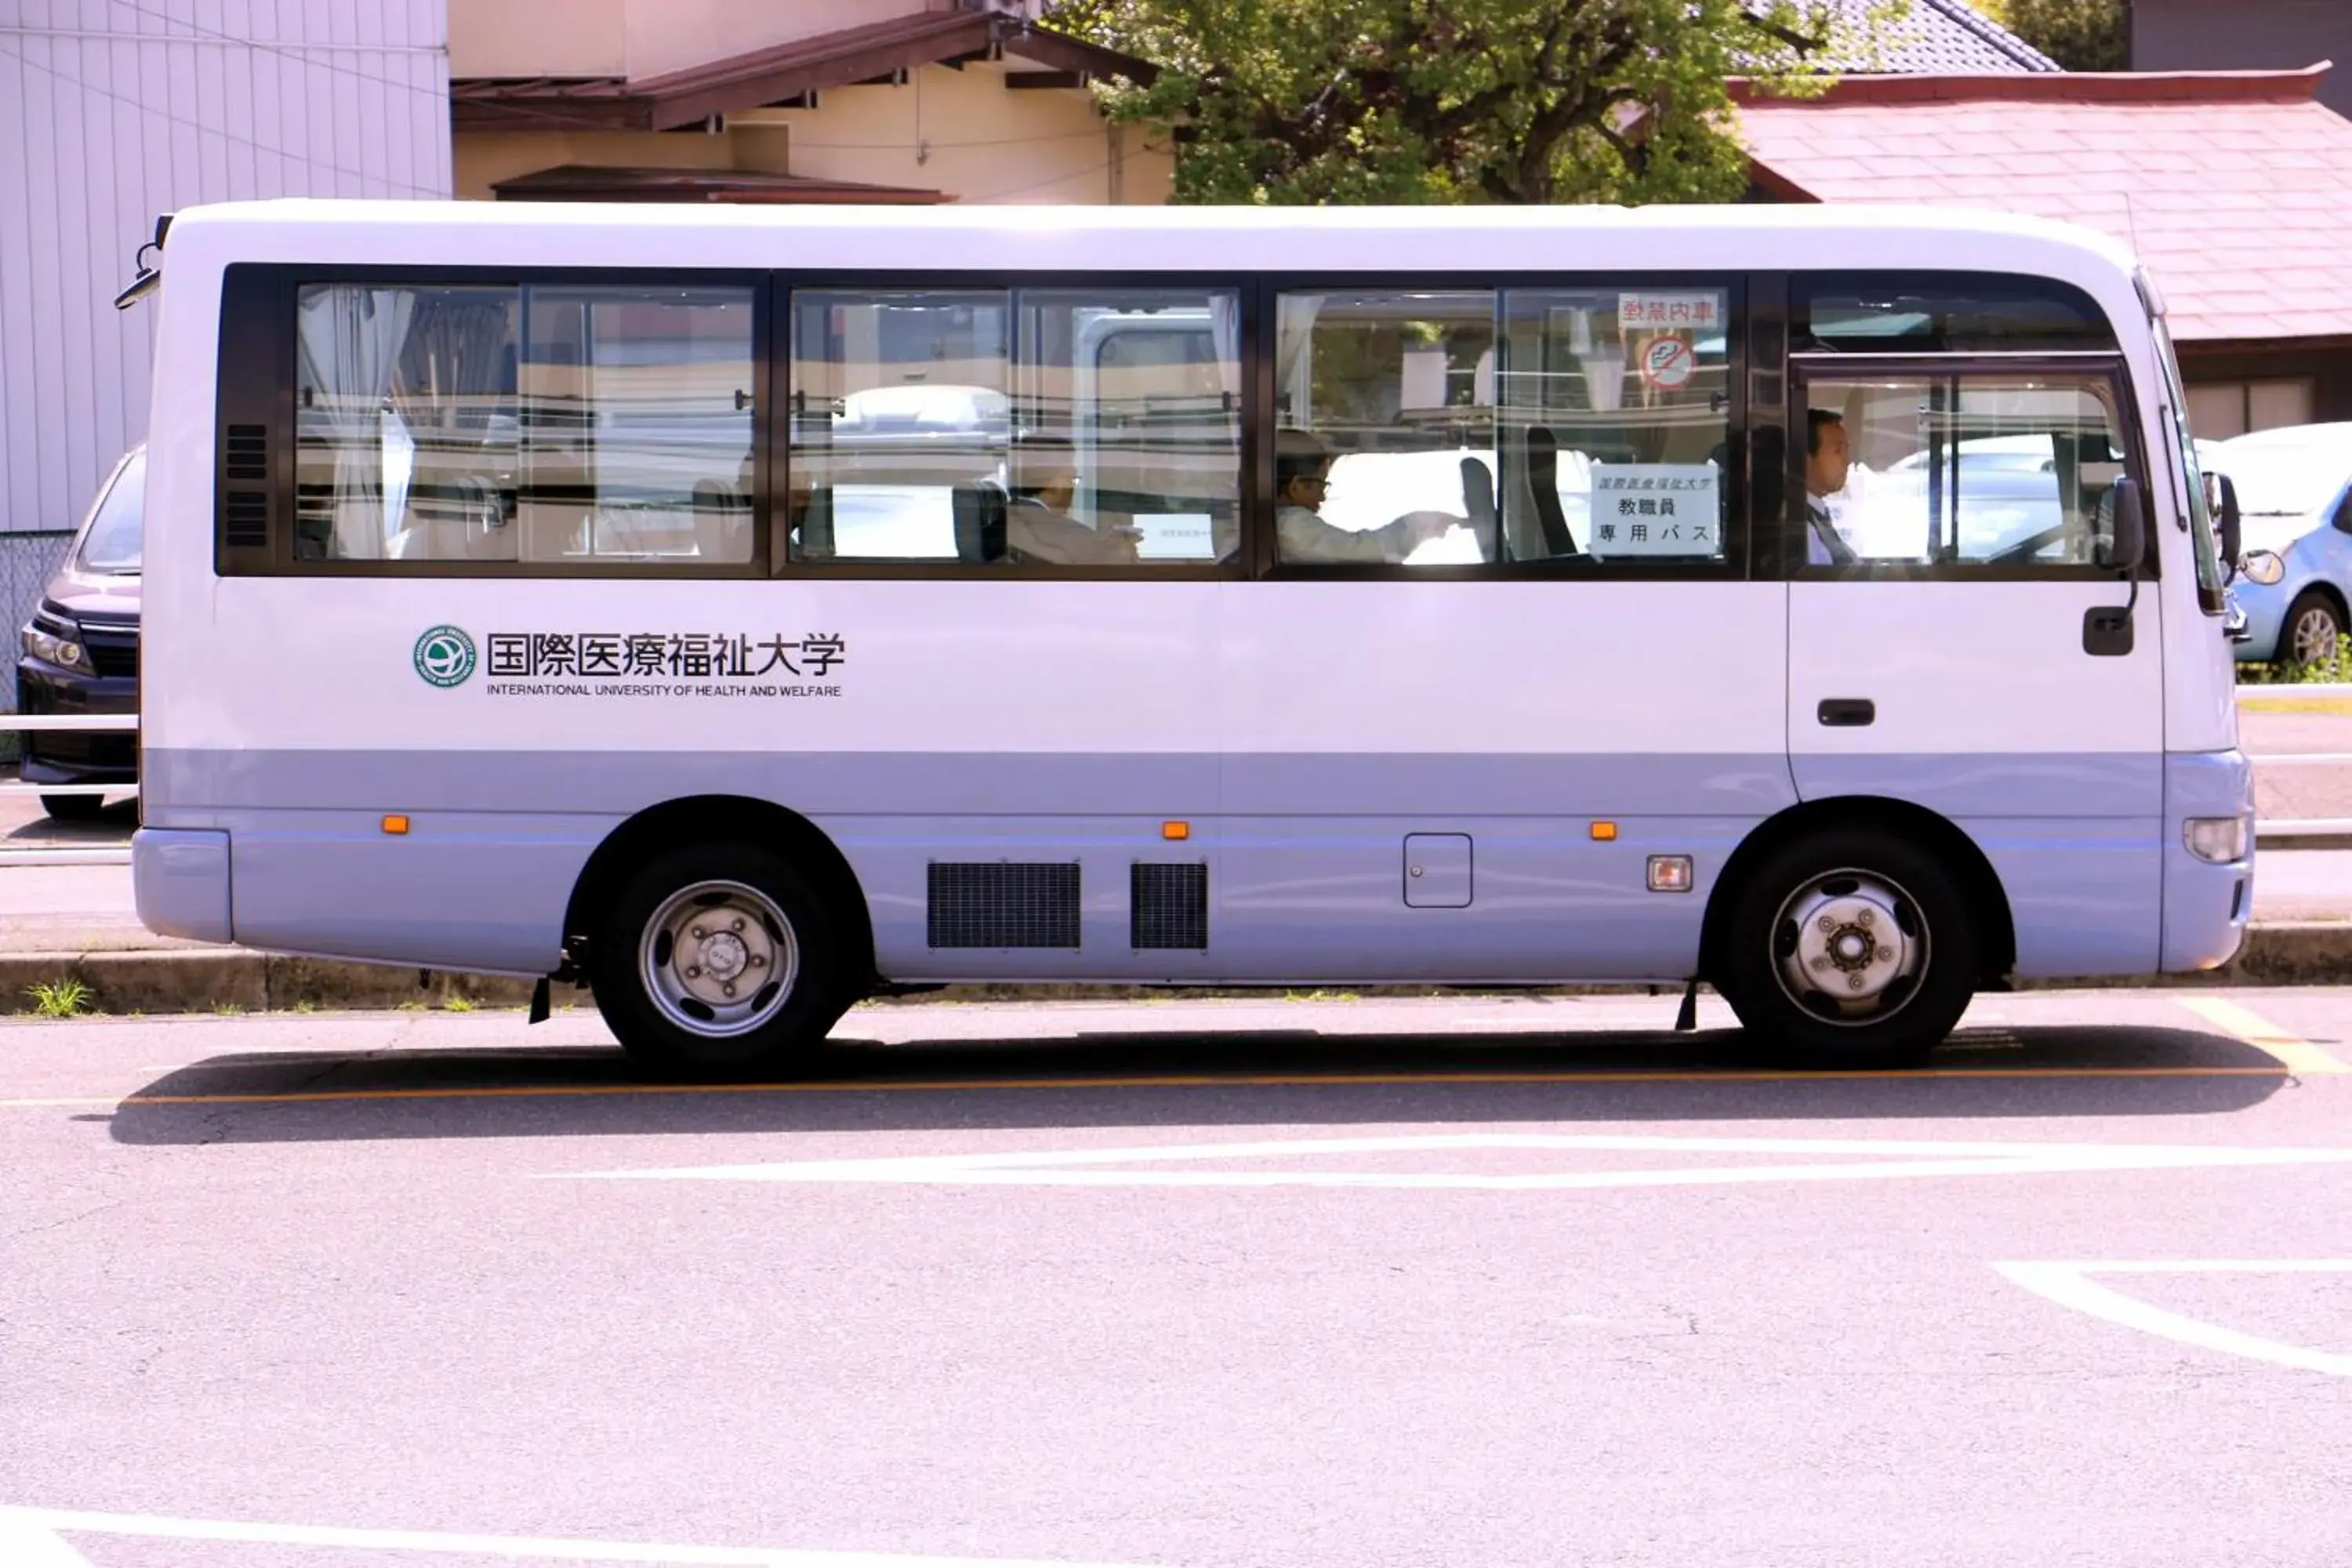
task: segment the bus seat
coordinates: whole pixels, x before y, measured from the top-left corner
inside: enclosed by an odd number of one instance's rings
[[[1548,553],[1553,557],[1572,556],[1580,552],[1566,521],[1558,492],[1558,445],[1554,434],[1546,426],[1530,426],[1525,437],[1526,467]]]
[[[828,484],[816,486],[810,490],[798,522],[795,560],[830,560],[836,551],[834,522],[834,488]],[[778,526],[789,530],[792,525],[782,515],[785,510],[780,498],[777,505]]]
[[[1486,461],[1475,456],[1466,456],[1460,462],[1465,507],[1472,529],[1488,560],[1501,560],[1494,475]]]
[[[697,559],[721,563],[740,563],[750,561],[751,501],[749,496],[733,485],[705,478],[695,482],[693,492],[694,531]]]
[[[957,560],[968,563],[990,563],[1003,560],[1007,550],[1007,502],[1003,492],[992,483],[982,481],[954,486],[951,496],[954,538]]]

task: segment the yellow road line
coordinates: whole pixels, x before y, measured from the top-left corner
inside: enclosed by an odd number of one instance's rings
[[[131,1096],[115,1100],[0,1100],[0,1110],[74,1106],[153,1107],[369,1101],[662,1096],[1185,1088],[1804,1082],[1875,1079],[2122,1079],[2281,1077],[2294,1069],[2282,1067],[2130,1067],[2103,1068],[1865,1069],[1811,1071],[1638,1071],[1152,1076],[1095,1078],[825,1081],[796,1083],[527,1085]]]
[[[2178,997],[2182,1005],[2278,1061],[2286,1070],[2298,1075],[2337,1074],[2352,1073],[2352,1068],[2323,1047],[2284,1030],[2240,1004],[2220,997]]]

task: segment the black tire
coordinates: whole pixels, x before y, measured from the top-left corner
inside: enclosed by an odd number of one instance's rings
[[[2297,667],[2322,661],[2344,647],[2344,616],[2333,597],[2319,589],[2306,589],[2294,599],[2281,623],[2276,658],[2277,661]]]
[[[1876,828],[1858,826],[1816,831],[1769,854],[1739,888],[1726,931],[1719,985],[1761,1056],[1782,1066],[1812,1068],[1914,1066],[1942,1042],[1959,1020],[1974,993],[1980,948],[1972,910],[1956,878],[1937,858],[1907,840]],[[1794,970],[1834,983],[1843,978],[1858,995],[1796,983],[1789,971],[1792,953]],[[1890,913],[1905,941],[1872,946]],[[1799,943],[1816,949],[1808,960]]]
[[[42,795],[38,799],[45,814],[53,820],[67,823],[84,823],[96,822],[101,818],[106,803],[103,796],[92,795]]]
[[[819,1044],[857,994],[845,970],[840,921],[785,858],[762,845],[726,841],[677,848],[653,858],[625,882],[591,931],[588,969],[598,1010],[625,1051],[649,1068],[667,1073],[703,1075],[772,1066]],[[698,914],[710,914],[712,936],[691,952],[708,959],[707,969],[686,962]],[[741,1001],[725,1002],[711,988],[722,973],[740,980]],[[789,961],[789,979],[774,981]]]

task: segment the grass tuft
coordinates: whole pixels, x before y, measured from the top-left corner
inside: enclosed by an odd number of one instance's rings
[[[93,993],[89,985],[78,978],[68,976],[50,983],[37,983],[26,988],[25,994],[33,1002],[35,1014],[43,1018],[63,1019],[81,1016],[91,1010]]]

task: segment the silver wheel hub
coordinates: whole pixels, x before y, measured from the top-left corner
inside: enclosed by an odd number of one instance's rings
[[[2294,651],[2300,661],[2314,662],[2326,658],[2335,651],[2338,637],[2334,617],[2326,610],[2315,608],[2307,611],[2296,620],[2292,635]]]
[[[1785,902],[1775,926],[1776,973],[1788,997],[1807,1012],[1830,1023],[1862,1024],[1887,1016],[1907,1002],[1925,961],[1927,942],[1914,903],[1898,885],[1873,873],[1843,869],[1810,879]]]
[[[729,879],[691,884],[665,901],[647,922],[640,942],[640,972],[649,997],[670,1023],[697,1035],[723,1038],[750,1032],[772,1019],[787,1002],[797,977],[799,952],[790,922],[773,900],[756,888]]]

